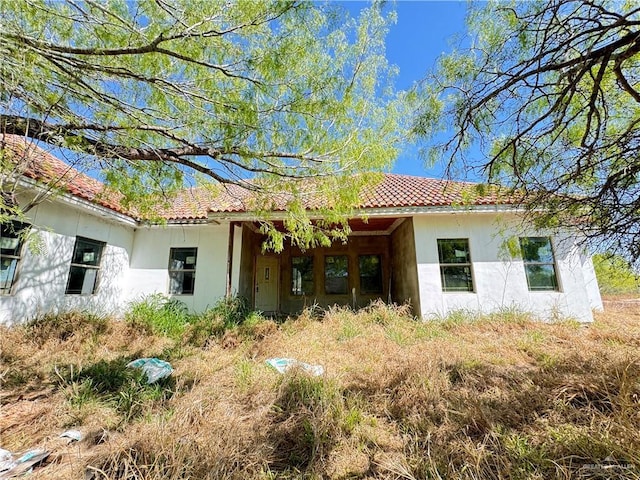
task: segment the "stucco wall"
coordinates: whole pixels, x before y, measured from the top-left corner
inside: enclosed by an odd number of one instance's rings
[[[115,221],[112,216],[56,200],[44,203],[29,211],[29,218],[44,248],[40,254],[24,247],[12,295],[0,295],[0,322],[11,323],[25,320],[47,311],[57,311],[75,308],[102,313],[118,313],[130,301],[152,293],[168,293],[168,268],[170,247],[198,247],[198,254],[194,295],[177,295],[191,310],[202,311],[225,295],[229,230],[229,224],[213,225],[193,225],[135,228]],[[551,318],[557,315],[571,317],[584,321],[592,321],[592,309],[603,308],[591,260],[572,238],[553,238],[560,288],[559,292],[529,292],[523,262],[504,258],[499,250],[504,238],[519,235],[517,219],[490,213],[459,213],[453,214],[427,214],[413,216],[413,238],[408,221],[396,231],[390,240],[391,258],[384,254],[384,277],[388,278],[389,270],[398,270],[398,264],[411,265],[409,251],[415,241],[415,263],[418,288],[412,287],[409,276],[396,283],[394,296],[419,298],[419,310],[425,318],[463,308],[487,312],[512,307],[536,313],[542,318]],[[475,291],[468,293],[442,293],[437,244],[438,238],[469,238]],[[105,242],[97,292],[92,295],[66,295],[65,291],[76,235]],[[234,231],[232,290],[244,294],[251,293],[256,242],[249,241],[255,234],[238,226]],[[363,252],[368,240],[361,238],[344,247],[345,251]],[[383,298],[388,296],[386,280]],[[343,303],[351,303],[348,295]]]
[[[27,219],[32,225],[32,241],[44,247],[38,253],[27,244],[23,248],[12,295],[0,295],[0,323],[14,323],[24,321],[46,312],[78,309],[107,314],[118,312],[123,294],[123,287],[127,273],[134,234],[133,228],[115,222],[96,213],[90,215],[86,211],[59,201],[42,203],[28,212]],[[76,236],[81,236],[100,241],[106,242],[98,278],[98,288],[94,295],[66,295],[65,292]]]
[[[419,315],[421,311],[419,285],[416,266],[416,253],[413,226],[413,222],[411,218],[406,218],[391,235],[391,293],[393,301],[402,303],[408,300],[412,307],[414,314]]]
[[[216,303],[226,292],[226,281],[229,227],[229,223],[220,225],[176,225],[141,227],[135,233],[134,242],[126,291],[126,302],[138,299],[145,295],[156,293],[168,294],[169,280],[168,268],[170,247],[197,247],[196,275],[193,295],[174,295],[183,302],[193,311],[202,311]],[[240,262],[241,236],[240,228],[235,230],[234,258],[232,274],[232,290],[237,293]]]
[[[529,291],[523,261],[516,259],[507,259],[501,252],[501,246],[505,238],[513,236],[523,236],[517,218],[493,213],[475,213],[462,212],[453,214],[418,215],[414,217],[414,230],[422,316],[428,318],[460,309],[488,312],[511,307],[532,312],[543,319],[550,319],[558,316],[574,318],[581,321],[592,321],[592,308],[601,305],[595,276],[589,272],[588,258],[584,256],[581,249],[571,237],[553,239],[557,274],[560,286],[560,291]],[[474,292],[443,292],[442,288],[438,255],[437,240],[446,238],[468,238],[473,272]],[[529,237],[542,234],[530,233]]]

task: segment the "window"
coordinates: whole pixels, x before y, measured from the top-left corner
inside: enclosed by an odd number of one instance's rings
[[[21,253],[24,237],[29,225],[16,221],[8,223],[4,223],[0,225],[0,294],[11,294],[12,287],[16,276],[16,272],[18,264],[21,258]]]
[[[348,256],[325,256],[325,294],[348,294]]]
[[[362,255],[358,257],[359,263],[360,287],[360,292],[363,294],[381,294],[383,291],[381,257],[378,255]]]
[[[169,285],[169,293],[180,295],[192,295],[194,292],[196,270],[197,248],[170,248],[169,273],[170,280]]]
[[[546,237],[525,237],[520,239],[520,244],[525,271],[530,292],[531,291],[554,291],[558,290],[558,285],[555,268],[554,254],[550,238]]]
[[[292,257],[291,278],[292,279],[291,290],[291,295],[306,295],[313,294],[314,288],[313,256],[302,256],[300,257]]]
[[[443,292],[473,292],[473,283],[468,239],[437,239],[437,241]]]
[[[68,294],[81,294],[83,295],[94,294],[97,288],[97,283],[102,253],[105,243],[103,242],[81,237],[76,237],[75,245],[70,268],[66,292]]]

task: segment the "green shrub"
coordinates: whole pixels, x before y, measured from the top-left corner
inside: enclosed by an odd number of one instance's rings
[[[188,308],[184,302],[159,294],[151,294],[129,304],[129,309],[125,315],[125,320],[135,326],[144,330],[149,333],[167,336],[173,338],[180,338],[184,332],[188,324],[193,321],[193,316],[189,313]]]
[[[260,324],[264,318],[257,312],[251,311],[246,300],[242,296],[222,297],[211,307],[199,314],[195,314],[190,317],[188,326],[184,332],[183,341],[187,344],[201,347],[206,345],[209,339],[222,337],[229,330],[240,329],[243,336],[254,336],[254,330],[261,332]]]
[[[223,319],[224,327],[227,329],[240,325],[245,321],[251,312],[248,306],[248,302],[243,297],[235,295],[236,296],[225,297],[221,298],[214,306],[209,308],[203,315],[217,317]]]
[[[593,256],[593,263],[601,293],[608,294],[614,294],[637,293],[640,291],[640,278],[633,270],[629,262],[619,255],[605,254],[597,254]]]

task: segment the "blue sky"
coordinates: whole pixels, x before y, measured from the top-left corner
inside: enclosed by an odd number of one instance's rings
[[[395,65],[400,69],[395,84],[397,90],[408,90],[414,83],[423,79],[427,71],[433,67],[440,55],[451,50],[452,45],[457,45],[456,40],[463,36],[466,30],[464,20],[468,5],[467,1],[417,1],[401,0],[389,6],[397,11],[397,23],[392,26],[387,37],[387,57],[390,63]],[[396,162],[393,171],[397,173],[438,177],[442,176],[442,167],[437,165],[428,169],[419,157],[417,145],[407,145]],[[341,3],[355,16],[370,3],[362,1],[346,1]]]

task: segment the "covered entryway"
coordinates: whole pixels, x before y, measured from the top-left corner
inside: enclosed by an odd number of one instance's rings
[[[241,262],[239,284],[239,294],[247,298],[255,309],[265,312],[296,313],[311,305],[316,305],[325,308],[335,304],[360,308],[379,298],[386,302],[403,303],[409,301],[415,311],[419,312],[419,295],[413,225],[411,217],[376,217],[368,220],[356,219],[349,222],[352,232],[346,243],[336,242],[328,247],[318,247],[304,251],[288,244],[280,254],[263,255],[262,248],[264,237],[259,231],[258,226],[249,222],[243,223]]]

